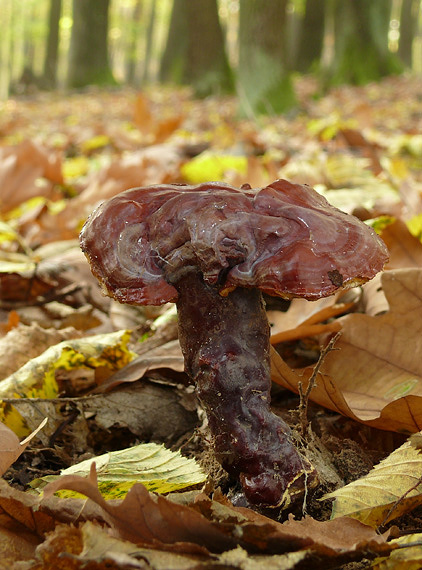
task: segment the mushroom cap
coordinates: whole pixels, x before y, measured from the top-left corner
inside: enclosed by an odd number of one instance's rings
[[[278,180],[263,188],[253,189],[246,185],[240,189],[222,183],[212,182],[195,186],[181,185],[158,185],[128,190],[101,204],[86,221],[80,236],[81,246],[89,261],[94,275],[98,278],[107,294],[124,303],[157,305],[176,300],[178,295],[174,284],[188,271],[195,269],[202,273],[204,281],[225,295],[237,287],[256,287],[271,295],[287,298],[300,297],[313,300],[330,295],[339,289],[359,285],[374,277],[388,260],[387,248],[373,230],[358,219],[335,208],[313,189],[306,185],[293,184],[285,180]]]

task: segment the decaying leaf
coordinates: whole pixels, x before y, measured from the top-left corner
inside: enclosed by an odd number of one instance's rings
[[[399,548],[394,549],[388,557],[379,558],[375,559],[372,570],[419,570],[422,566],[422,533],[415,533],[392,540],[391,544]]]
[[[142,484],[134,485],[123,501],[115,504],[105,501],[98,489],[94,465],[87,480],[77,476],[63,477],[45,487],[44,497],[48,498],[60,489],[69,489],[84,494],[97,503],[106,514],[114,531],[123,539],[132,541],[141,546],[151,545],[168,549],[170,545],[179,552],[199,553],[228,551],[240,546],[249,552],[261,552],[278,554],[306,548],[311,557],[333,559],[340,557],[346,560],[361,556],[362,550],[367,553],[385,553],[390,551],[390,547],[386,542],[386,535],[377,535],[373,529],[353,519],[343,518],[334,521],[320,522],[307,518],[301,521],[290,520],[283,525],[246,508],[235,508],[225,499],[213,501],[204,495],[199,495],[189,506],[175,503],[163,497],[150,494]]]
[[[412,235],[404,222],[398,219],[394,224],[389,225],[382,233],[382,237],[386,244],[389,250],[390,259],[388,267],[392,269],[401,268],[418,267],[422,267],[422,243],[416,237]]]
[[[55,329],[46,329],[34,324],[26,326],[24,325],[11,329],[4,338],[0,339],[0,379],[3,379],[12,374],[30,360],[40,355],[49,347],[57,344],[64,340],[79,337],[80,333],[73,328]]]
[[[0,385],[0,398],[56,398],[59,392],[59,388],[56,377],[59,372],[68,371],[75,369],[107,369],[111,372],[123,366],[132,360],[135,355],[127,348],[130,337],[130,331],[118,331],[118,332],[72,340],[66,340],[49,348],[39,356],[29,361],[16,372],[2,381]],[[18,435],[23,436],[28,435],[28,428],[24,420],[13,406],[3,404],[0,415],[1,420]]]
[[[142,483],[148,490],[158,493],[167,493],[204,483],[206,476],[194,459],[187,459],[178,452],[173,452],[162,445],[151,443],[145,443],[126,449],[110,452],[76,464],[62,471],[60,476],[73,476],[86,477],[90,472],[91,467],[94,462],[98,476],[98,487],[105,499],[123,498],[135,483]],[[31,483],[33,488],[41,489],[48,482],[55,481],[58,477],[48,476]],[[61,491],[59,496],[73,496],[73,493],[68,493]]]
[[[47,421],[47,417],[38,427],[38,428],[22,441],[20,441],[14,432],[5,425],[0,422],[0,476],[4,474],[6,471],[23,452],[33,437],[43,428]]]
[[[368,525],[375,527],[383,525],[422,504],[422,454],[408,441],[373,468],[367,475],[325,496],[324,498],[334,498],[332,517],[335,518],[343,516],[353,517]]]
[[[0,184],[2,188],[2,193],[0,203],[0,211],[6,212],[33,196],[46,195],[51,194],[51,184],[42,189],[36,182],[37,178],[42,177],[56,183],[62,183],[61,162],[59,156],[42,146],[30,140],[26,140],[13,148],[2,148],[0,152]]]
[[[361,314],[350,314],[338,319],[342,327],[341,336],[336,345],[335,350],[326,355],[317,378],[317,384],[310,396],[312,400],[323,406],[371,426],[383,429],[411,433],[422,429],[422,361],[414,356],[422,351],[422,270],[418,268],[388,270],[381,276],[381,282],[390,310],[383,314],[372,316]],[[306,384],[313,371],[312,367],[297,371],[291,370],[275,352],[272,357],[272,376],[274,381],[296,392],[300,381]]]
[[[97,570],[106,570],[110,568],[114,570],[137,569],[145,569],[144,557],[137,550],[132,543],[113,538],[106,530],[88,521],[77,528],[71,526],[59,525],[37,549],[31,561],[31,568],[38,570],[49,570],[53,568],[64,569],[63,560],[67,558],[72,566],[65,566],[74,570],[93,567]]]

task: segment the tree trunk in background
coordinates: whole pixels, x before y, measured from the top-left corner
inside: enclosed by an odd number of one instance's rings
[[[322,52],[324,37],[325,9],[325,0],[306,0],[305,13],[303,17],[302,26],[300,36],[300,42],[295,69],[303,74],[319,64]]]
[[[265,3],[265,10],[260,0],[241,0],[240,4],[239,27],[239,49],[238,86],[242,112],[248,115],[253,115],[257,113],[281,113],[295,104],[295,97],[291,81],[286,69],[285,25],[287,0],[275,0]]]
[[[12,4],[12,0],[7,0],[3,3],[2,10],[2,22],[3,30],[0,39],[0,100],[6,100],[9,96],[11,64],[10,60],[11,56],[11,44]]]
[[[411,0],[402,0],[402,4],[400,18],[400,33],[398,55],[406,67],[411,68],[412,66],[412,52],[413,40],[417,29],[419,1]]]
[[[361,85],[401,71],[402,67],[398,57],[388,51],[388,34],[391,11],[391,0],[336,0],[334,16],[335,54],[331,67],[328,71],[327,85],[337,85],[347,83]]]
[[[115,83],[109,63],[108,50],[108,22],[109,0],[73,0],[73,24],[69,54],[68,87],[77,88],[92,84],[105,85]]]
[[[151,71],[151,57],[153,45],[153,40],[155,24],[156,16],[156,1],[154,0],[153,1],[150,7],[150,11],[146,33],[145,56],[144,61],[143,78],[143,82],[147,82],[152,78],[150,77]]]
[[[139,38],[139,25],[143,12],[142,0],[136,0],[131,13],[131,25],[127,45],[125,69],[125,81],[130,85],[138,85],[138,81],[137,72],[139,60],[138,54]]]
[[[166,45],[161,61],[159,78],[163,82],[178,84],[182,84],[183,69],[184,61],[187,51],[188,40],[187,11],[186,0],[173,0],[173,5]]]
[[[168,81],[178,84],[185,84],[193,86],[196,95],[201,97],[216,93],[229,92],[233,89],[233,80],[225,50],[224,38],[218,15],[217,0],[175,0],[174,2],[166,48],[162,58],[160,76],[161,80]]]
[[[47,44],[43,75],[43,86],[49,89],[53,89],[56,87],[57,77],[58,47],[59,49],[59,27],[62,5],[62,0],[50,0]]]

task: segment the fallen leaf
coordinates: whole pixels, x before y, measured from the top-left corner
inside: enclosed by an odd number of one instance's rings
[[[198,184],[212,180],[222,180],[226,177],[226,172],[233,170],[242,174],[245,176],[247,172],[248,162],[245,156],[235,156],[224,154],[217,154],[206,151],[185,164],[181,168],[181,173],[185,180],[190,184]]]
[[[45,487],[44,497],[48,498],[60,489],[69,489],[84,494],[97,503],[106,513],[114,530],[122,538],[143,546],[152,545],[157,548],[171,545],[180,552],[200,553],[225,551],[240,546],[248,551],[278,554],[307,548],[318,560],[323,556],[328,558],[361,556],[362,552],[383,553],[389,552],[391,547],[386,543],[386,535],[379,535],[371,528],[351,519],[344,518],[334,521],[319,522],[308,518],[303,521],[291,521],[281,524],[246,508],[235,508],[225,499],[221,502],[213,501],[204,495],[199,495],[191,506],[177,504],[163,497],[151,495],[142,484],[135,484],[121,503],[113,504],[108,503],[98,491],[95,470],[93,465],[88,479],[72,476],[63,477]],[[343,540],[347,533],[347,546],[345,551]]]
[[[175,372],[182,373],[184,370],[184,358],[178,340],[174,340],[153,348],[146,353],[135,358],[123,368],[117,371],[106,380],[97,388],[93,392],[100,393],[108,391],[123,383],[133,382],[154,371],[166,369],[167,368]]]
[[[62,471],[59,477],[70,476],[86,477],[90,472],[91,466],[95,464],[98,480],[98,487],[105,499],[119,499],[125,496],[135,483],[141,483],[150,491],[162,494],[171,492],[200,484],[205,482],[206,476],[194,459],[187,459],[178,452],[173,452],[162,445],[151,443],[144,443],[129,448],[111,452],[78,463]],[[48,476],[31,482],[31,488],[39,490],[48,482],[57,480],[59,476]],[[61,491],[60,496],[69,497],[74,496],[72,492]]]
[[[0,185],[2,189],[0,204],[0,212],[6,212],[32,197],[42,195],[46,196],[50,195],[52,188],[51,184],[43,188],[35,182],[40,176],[54,183],[64,183],[61,171],[61,162],[58,154],[30,140],[26,140],[14,147],[0,149]]]
[[[54,398],[58,396],[59,388],[56,377],[58,372],[62,373],[75,369],[85,369],[90,370],[98,368],[107,369],[111,372],[125,365],[133,359],[135,355],[127,347],[130,337],[130,331],[118,331],[118,332],[64,341],[49,348],[40,355],[30,360],[17,371],[3,380],[0,384],[0,399],[9,398]],[[25,436],[29,431],[24,420],[13,406],[3,404],[0,415],[3,421],[19,436]]]
[[[419,431],[422,427],[422,361],[414,356],[422,350],[419,346],[422,332],[422,269],[396,269],[382,274],[381,282],[390,310],[383,314],[375,316],[360,314],[349,314],[337,320],[342,326],[342,332],[334,350],[326,355],[317,377],[316,385],[311,392],[310,398],[325,407],[377,428],[408,433]],[[272,377],[274,381],[297,393],[299,381],[306,385],[313,372],[312,366],[301,370],[291,370],[275,351],[272,356]]]
[[[30,533],[23,530],[16,532],[0,527],[0,539],[1,567],[2,569],[13,568],[18,568],[17,564],[32,559],[35,553],[36,547],[40,542],[40,539]]]
[[[16,371],[30,360],[40,355],[49,347],[55,345],[64,340],[80,337],[80,333],[72,328],[67,328],[59,330],[53,329],[46,329],[34,324],[28,326],[21,324],[8,332],[6,336],[0,340],[0,379],[2,380]]]
[[[391,540],[391,544],[397,547],[392,551],[388,557],[379,558],[375,559],[371,568],[374,570],[419,570],[422,566],[422,533],[414,533]]]
[[[403,221],[397,220],[395,223],[390,225],[382,232],[381,237],[388,247],[390,259],[387,267],[393,269],[399,268],[422,267],[422,243],[410,233],[409,229]]]
[[[49,570],[53,568],[67,570],[68,568],[74,570],[88,568],[95,568],[95,570],[107,570],[111,568],[115,570],[138,569],[145,570],[145,559],[131,543],[114,538],[106,530],[88,521],[78,527],[59,525],[37,549],[31,567],[37,570]],[[69,566],[64,560],[71,561]]]
[[[21,455],[35,435],[43,428],[47,421],[47,418],[38,426],[39,427],[21,442],[19,440],[15,433],[2,423],[0,423],[0,475],[1,477],[16,460]]]
[[[323,499],[334,498],[332,518],[347,516],[354,518],[369,526],[376,527],[383,525],[422,504],[422,454],[408,441],[393,452],[385,459],[378,464],[365,476],[331,493],[325,495]]]

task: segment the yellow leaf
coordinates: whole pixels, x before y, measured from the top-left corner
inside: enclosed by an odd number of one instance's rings
[[[128,364],[136,355],[127,348],[130,337],[130,331],[119,331],[113,333],[97,335],[80,339],[66,340],[49,348],[39,356],[30,360],[18,370],[0,383],[0,399],[15,398],[54,398],[58,396],[58,388],[56,380],[56,372],[60,370],[69,370],[77,368],[90,368],[105,367],[114,371]],[[0,420],[21,437],[26,435],[30,432],[24,420],[11,404],[3,402],[0,406]]]
[[[415,237],[421,241],[422,241],[422,214],[417,214],[419,215],[414,216],[409,220],[406,223],[407,226],[411,234]]]
[[[13,241],[18,239],[18,235],[16,231],[9,225],[4,222],[0,221],[0,243],[8,241],[8,242]]]
[[[375,218],[365,220],[365,223],[374,229],[379,236],[387,227],[395,222],[396,218],[392,216],[388,215],[382,215]]]
[[[215,154],[204,152],[190,161],[184,164],[181,168],[181,173],[188,183],[193,184],[197,184],[213,180],[223,180],[227,171],[236,171],[246,176],[248,164],[246,156],[235,156],[231,155]]]
[[[106,146],[110,144],[110,138],[106,135],[98,135],[82,142],[81,147],[82,152],[89,152],[97,150]]]
[[[179,451],[175,452],[155,443],[145,443],[130,448],[111,452],[81,462],[62,471],[60,476],[73,475],[85,477],[89,475],[92,463],[95,462],[98,479],[98,486],[105,499],[119,499],[125,496],[132,486],[136,483],[141,483],[150,491],[158,493],[168,493],[202,483],[206,480],[206,476],[194,459],[188,459],[182,456]],[[46,483],[57,479],[60,477],[48,476],[41,479],[37,479],[31,483],[31,487],[41,490]],[[61,497],[75,497],[77,493],[70,491],[59,491]]]
[[[67,158],[63,165],[63,175],[65,180],[74,179],[85,175],[89,170],[90,164],[88,158],[84,156],[76,156],[78,157]]]
[[[346,516],[354,518],[369,526],[376,527],[396,518],[422,504],[422,454],[408,441],[377,465],[365,476],[323,497],[326,498],[334,498],[332,518]]]
[[[400,547],[392,551],[388,557],[378,558],[373,563],[372,570],[420,570],[422,567],[422,533],[418,533],[401,537],[390,541],[390,545],[396,545]]]

